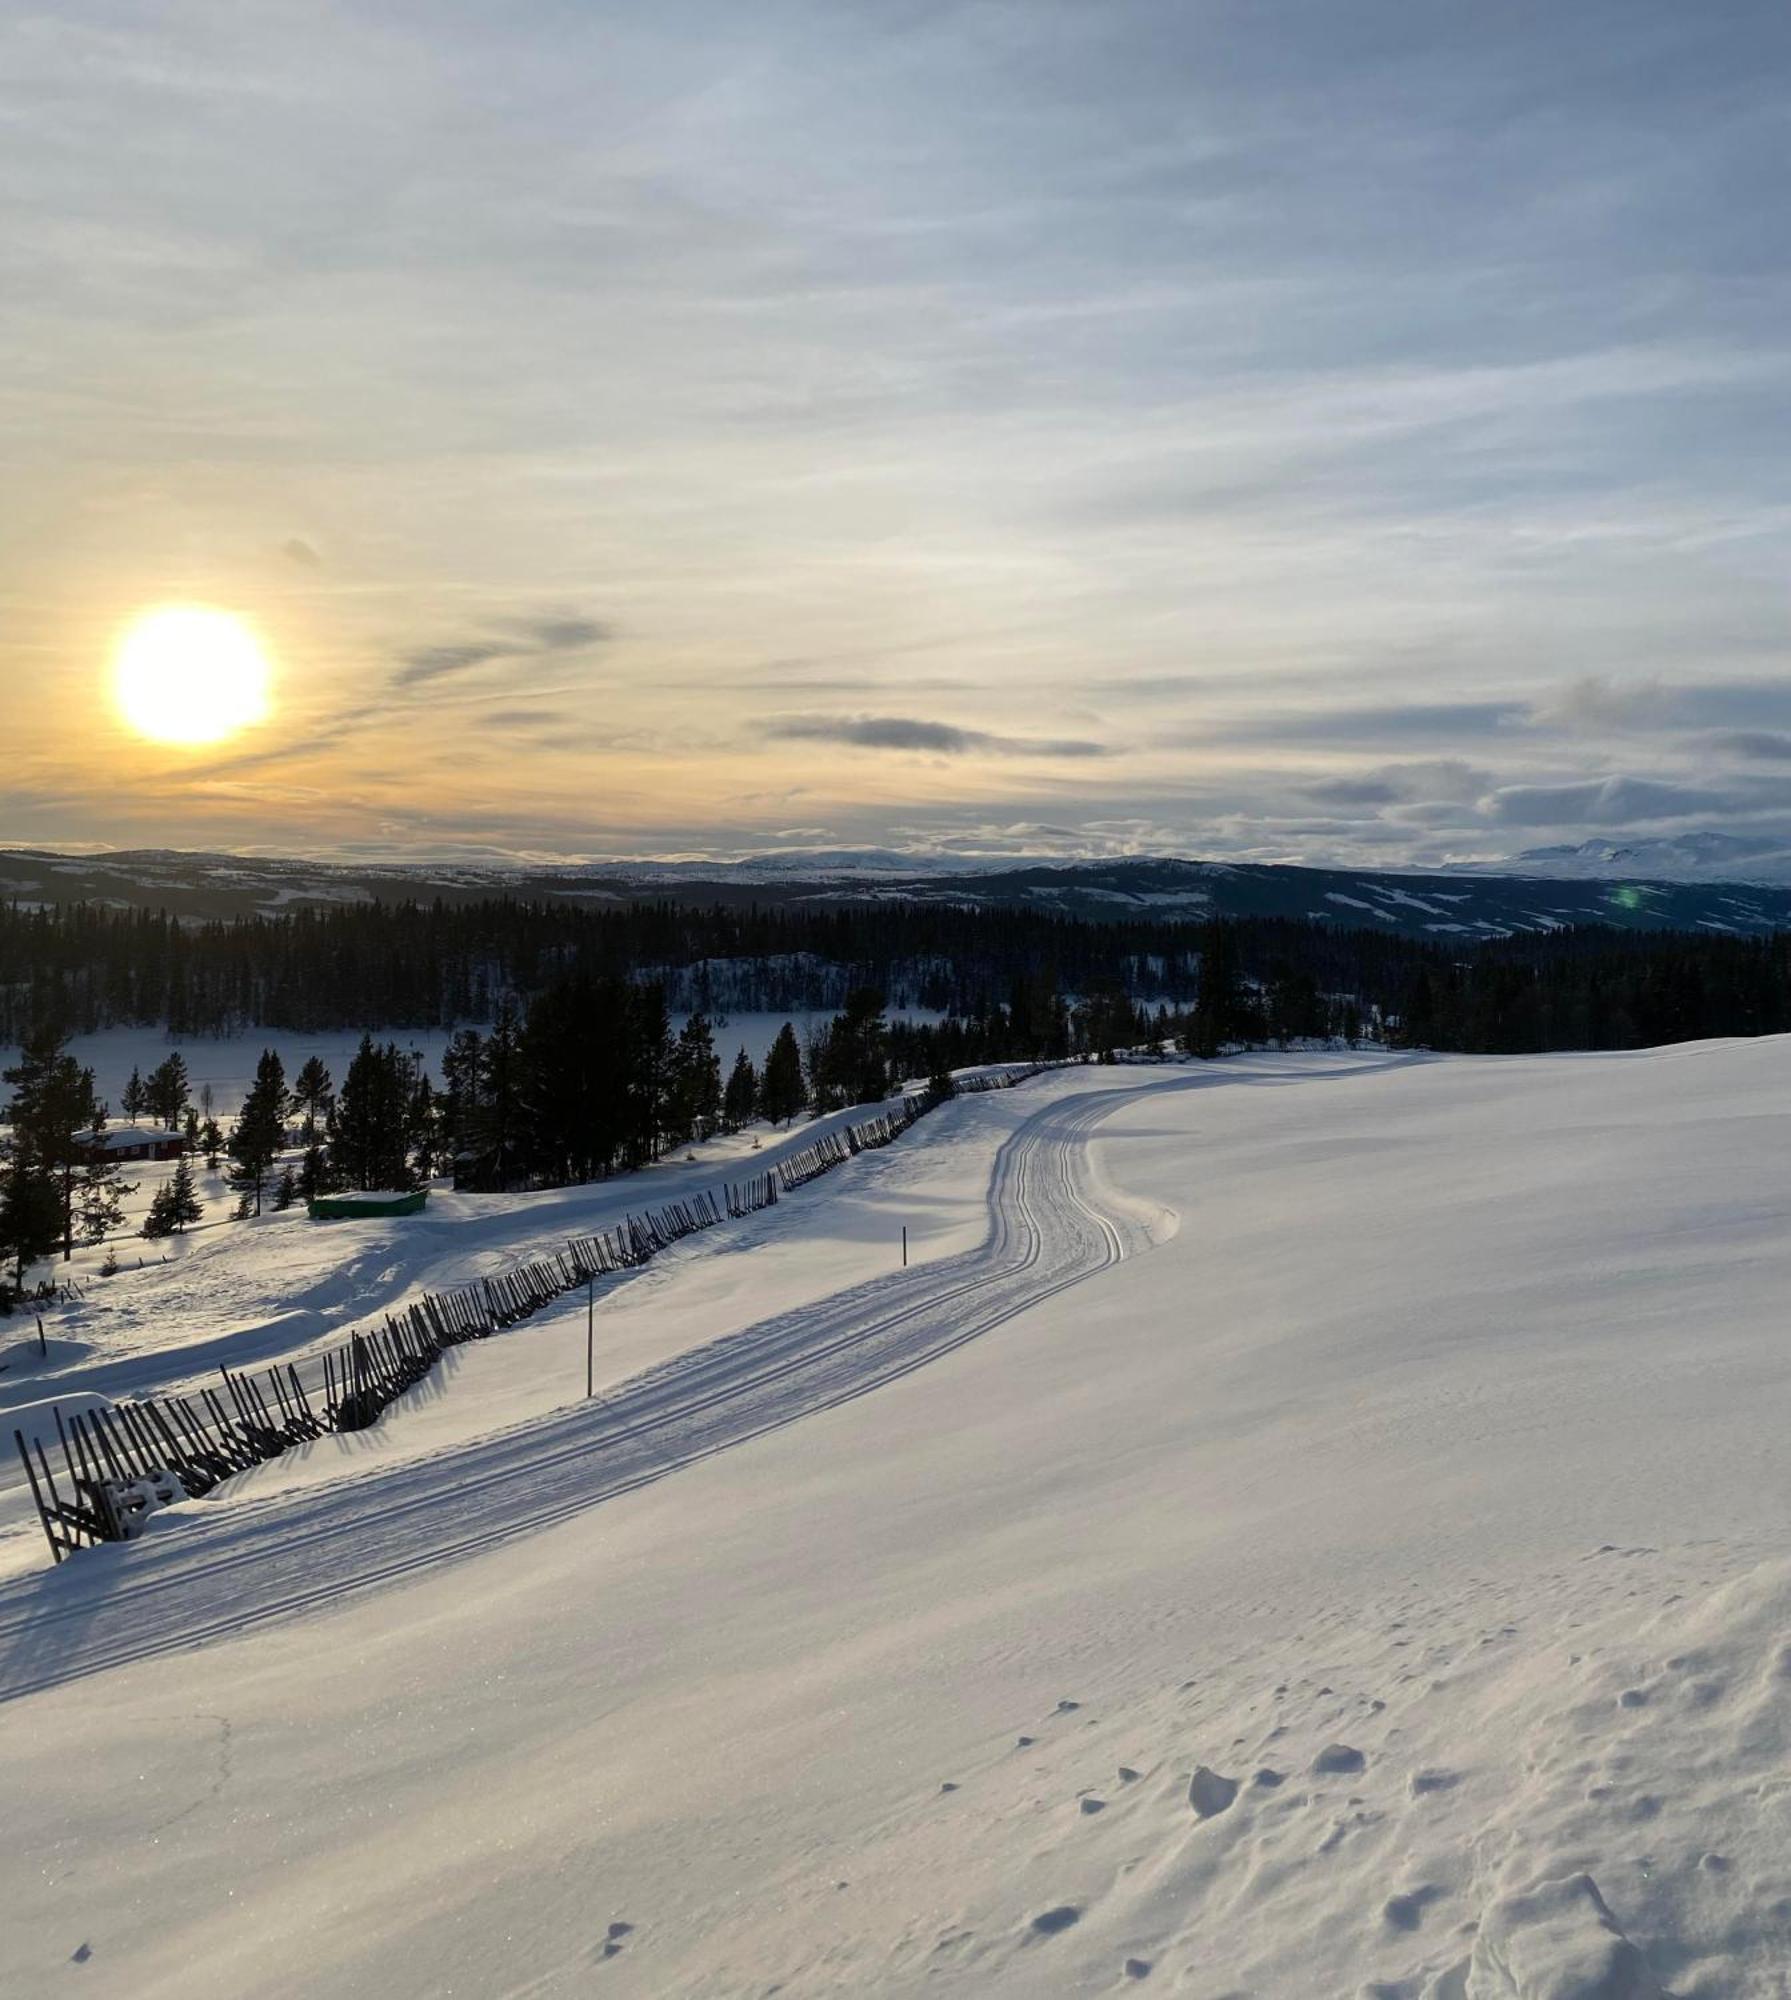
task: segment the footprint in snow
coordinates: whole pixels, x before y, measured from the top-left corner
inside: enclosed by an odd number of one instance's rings
[[[1404,1931],[1415,1931],[1421,1926],[1424,1911],[1428,1904],[1438,1899],[1444,1893],[1437,1885],[1427,1884],[1394,1896],[1383,1905],[1382,1918],[1393,1928]]]
[[[1079,1799],[1079,1811],[1085,1815],[1093,1815],[1105,1810],[1107,1802],[1103,1799],[1090,1795],[1085,1795]]]
[[[1135,1957],[1125,1959],[1123,1969],[1126,1979],[1141,1980],[1148,1977],[1152,1969],[1151,1961]]]
[[[1315,1773],[1325,1775],[1358,1774],[1366,1768],[1366,1758],[1360,1750],[1346,1744],[1334,1743],[1325,1747],[1315,1759],[1312,1768]]]
[[[1459,1781],[1459,1774],[1446,1769],[1424,1769],[1413,1773],[1410,1780],[1410,1791],[1415,1798],[1452,1789]]]
[[[1063,1905],[1042,1912],[1032,1918],[1030,1928],[1035,1934],[1043,1936],[1055,1935],[1075,1925],[1080,1919],[1081,1911],[1077,1906]]]
[[[1188,1802],[1198,1817],[1204,1820],[1226,1811],[1236,1798],[1239,1787],[1237,1781],[1227,1778],[1205,1766],[1201,1766],[1194,1773],[1189,1785]]]

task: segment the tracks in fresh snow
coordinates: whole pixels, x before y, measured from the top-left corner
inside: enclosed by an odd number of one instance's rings
[[[1144,1245],[1138,1223],[1106,1212],[1090,1189],[1085,1142],[1097,1125],[1140,1093],[1134,1087],[1069,1098],[1038,1111],[1002,1145],[990,1180],[990,1232],[978,1250],[842,1291],[681,1355],[596,1399],[416,1462],[291,1496],[196,1508],[143,1543],[98,1551],[0,1590],[0,1700],[284,1618],[524,1536],[811,1413],[837,1406],[927,1364]]]

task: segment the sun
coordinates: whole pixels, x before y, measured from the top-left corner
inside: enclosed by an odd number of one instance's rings
[[[143,613],[123,633],[114,660],[114,695],[119,712],[130,727],[149,740],[181,746],[215,743],[265,719],[270,712],[272,669],[260,642],[246,621],[228,612],[204,606],[167,605]]]

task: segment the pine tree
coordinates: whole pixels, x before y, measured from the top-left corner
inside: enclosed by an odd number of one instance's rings
[[[775,1124],[787,1123],[802,1108],[806,1098],[801,1053],[792,1024],[786,1020],[767,1055],[760,1090],[760,1110],[765,1118]]]
[[[272,1204],[274,1211],[279,1212],[289,1210],[298,1198],[298,1185],[293,1167],[287,1163],[276,1186]]]
[[[103,1109],[97,1113],[85,1140],[87,1159],[77,1199],[79,1232],[83,1241],[96,1244],[121,1229],[125,1221],[124,1198],[137,1192],[137,1184],[123,1183],[121,1165],[106,1146],[106,1121]]]
[[[287,1096],[283,1067],[276,1052],[265,1048],[258,1062],[256,1075],[226,1146],[233,1163],[227,1183],[239,1195],[238,1218],[261,1214],[263,1189],[284,1139]]]
[[[219,1166],[224,1146],[223,1135],[215,1117],[207,1116],[200,1128],[198,1138],[199,1150],[203,1153],[207,1170],[216,1171]]]
[[[189,1154],[198,1152],[202,1146],[201,1134],[202,1130],[197,1109],[190,1105],[186,1109],[183,1128],[183,1148]]]
[[[312,1055],[301,1067],[293,1083],[292,1095],[295,1106],[303,1113],[301,1135],[302,1142],[308,1147],[317,1143],[334,1096],[333,1078],[319,1056]]]
[[[190,1090],[188,1072],[183,1056],[177,1051],[171,1053],[151,1074],[145,1087],[145,1108],[171,1131],[180,1129]]]
[[[758,1076],[745,1048],[741,1047],[728,1077],[723,1096],[722,1121],[725,1129],[731,1132],[737,1131],[751,1121],[757,1109],[759,1090]]]
[[[121,1107],[127,1122],[134,1122],[143,1116],[148,1107],[147,1092],[138,1067],[134,1066],[121,1094]]]

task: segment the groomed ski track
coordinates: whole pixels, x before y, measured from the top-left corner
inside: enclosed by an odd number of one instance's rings
[[[1145,1224],[1093,1182],[1086,1142],[1097,1126],[1143,1090],[1188,1088],[1196,1079],[1174,1078],[1062,1099],[1037,1111],[1000,1147],[988,1186],[989,1232],[977,1250],[849,1288],[691,1350],[600,1397],[406,1465],[263,1501],[195,1501],[142,1543],[95,1550],[0,1589],[0,1701],[284,1619],[534,1533],[695,1462],[900,1378],[1149,1244]]]

